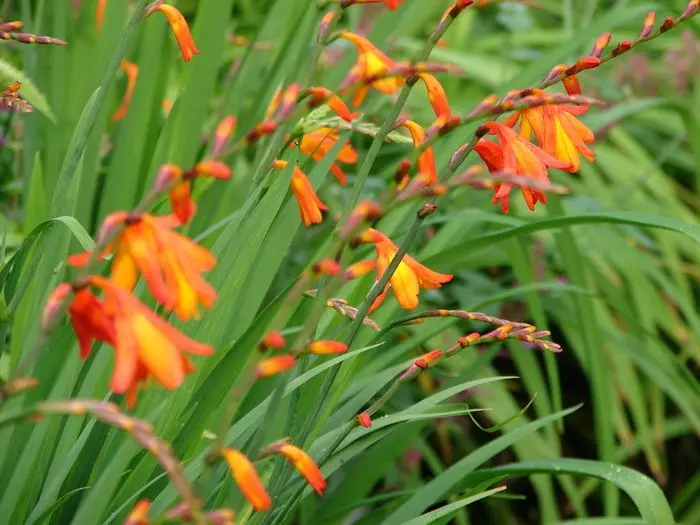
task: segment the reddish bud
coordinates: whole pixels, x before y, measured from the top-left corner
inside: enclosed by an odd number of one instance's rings
[[[258,141],[261,137],[268,135],[274,132],[277,128],[276,122],[272,121],[264,121],[264,122],[257,124],[253,130],[246,136],[246,140],[250,143],[254,143]]]
[[[65,301],[69,295],[73,293],[73,287],[68,283],[62,283],[49,295],[44,308],[41,319],[41,325],[42,331],[47,332],[55,325],[58,316]]]
[[[339,274],[341,269],[339,263],[332,259],[327,258],[315,263],[312,267],[312,272],[317,275],[323,275],[334,276]]]
[[[596,57],[600,57],[600,56],[609,43],[611,39],[611,33],[607,32],[600,35],[596,40],[593,48],[590,55]]]
[[[355,417],[357,421],[362,427],[369,428],[371,427],[372,423],[370,415],[366,412],[362,412]]]
[[[272,331],[267,333],[259,343],[257,347],[261,350],[266,350],[270,349],[279,350],[284,348],[286,344],[285,338],[277,331]]]
[[[650,35],[653,30],[655,21],[656,14],[653,12],[649,12],[644,21],[643,27],[638,36],[638,41],[646,38]]]
[[[628,40],[622,40],[616,47],[612,52],[613,56],[618,56],[625,53],[631,49],[632,45],[632,43]]]
[[[669,17],[667,17],[662,24],[660,30],[663,34],[664,33],[668,31],[674,27],[675,23],[674,19]]]
[[[457,340],[458,344],[463,348],[465,348],[481,338],[481,334],[475,332],[463,337],[462,337]]]
[[[425,369],[429,367],[431,363],[437,359],[442,355],[442,351],[438,349],[439,350],[434,350],[427,353],[422,356],[415,361],[414,365],[422,369]]]

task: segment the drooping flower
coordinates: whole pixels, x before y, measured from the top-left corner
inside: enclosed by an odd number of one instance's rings
[[[120,65],[121,70],[124,71],[127,82],[123,98],[119,108],[117,110],[112,116],[112,121],[118,121],[123,119],[127,114],[134,92],[139,71],[139,67],[134,63],[125,59],[123,59]]]
[[[316,492],[321,497],[326,487],[326,482],[321,472],[311,457],[299,448],[290,444],[286,440],[271,444],[261,451],[261,455],[279,454],[285,457],[302,475]]]
[[[147,8],[144,14],[144,17],[158,11],[164,14],[176,39],[184,61],[189,62],[193,55],[200,53],[195,44],[187,22],[181,12],[176,8],[170,5],[161,2],[156,2]]]
[[[428,177],[430,184],[434,184],[438,182],[435,159],[432,146],[425,149],[425,150],[419,157],[417,162],[418,166],[418,172]],[[406,120],[401,123],[401,126],[407,129],[410,133],[412,137],[414,145],[417,148],[422,144],[426,137],[425,130],[418,124],[410,120]]]
[[[283,354],[262,360],[256,367],[256,377],[261,378],[268,378],[286,371],[292,368],[296,365],[296,357],[292,354]]]
[[[196,164],[191,170],[184,172],[177,166],[173,164],[164,164],[160,169],[155,182],[157,188],[164,188],[169,185],[173,185],[169,191],[170,202],[173,212],[183,225],[190,221],[196,210],[196,205],[191,195],[191,181],[198,177],[209,177],[224,180],[231,178],[231,170],[225,163],[215,160],[206,160]]]
[[[245,498],[248,500],[253,508],[258,511],[269,511],[272,506],[272,502],[263,485],[252,463],[244,454],[237,450],[228,448],[222,451],[222,455],[227,463],[236,484]]]
[[[319,161],[325,157],[334,146],[339,139],[339,135],[338,130],[331,128],[324,127],[309,133],[304,134],[299,145],[299,149],[307,155],[311,156],[314,160]],[[353,164],[357,162],[358,158],[358,154],[352,146],[347,140],[337,155],[336,160],[346,164]],[[346,175],[335,161],[331,166],[331,172],[334,174],[341,184],[345,185],[347,181]]]
[[[146,214],[134,216],[124,212],[116,212],[105,218],[102,231],[124,227],[106,252],[115,252],[111,269],[111,279],[123,289],[132,290],[136,283],[139,272],[143,275],[154,298],[169,311],[174,310],[180,319],[185,320],[199,315],[199,303],[210,309],[216,297],[216,291],[201,277],[201,273],[211,270],[215,265],[215,257],[208,251],[172,229],[180,224],[175,216],[157,217]],[[85,266],[91,255],[90,251],[68,257],[69,264],[78,267]]]
[[[292,175],[290,186],[297,202],[301,218],[305,226],[321,223],[323,219],[322,212],[328,209],[326,205],[320,200],[308,178],[298,166],[295,166]],[[275,160],[272,167],[279,169],[285,169],[289,163],[284,160]]]
[[[452,280],[453,275],[437,273],[422,265],[408,254],[404,256],[390,280],[390,284],[401,307],[405,309],[415,309],[418,305],[418,295],[421,287],[427,289],[435,289]],[[398,247],[386,236],[380,232],[370,228],[363,233],[357,240],[357,242],[374,244],[377,255],[377,281],[381,278],[398,251]],[[376,309],[382,301],[387,292],[387,288],[373,306],[372,310]]]
[[[446,93],[440,82],[432,75],[428,73],[419,73],[417,75],[425,84],[429,101],[435,113],[437,119],[442,119],[445,123],[452,117],[452,113],[449,104]]]
[[[497,136],[498,144],[481,138],[476,145],[475,151],[485,163],[491,173],[504,171],[514,176],[521,176],[525,179],[521,190],[526,203],[530,210],[534,210],[537,202],[546,203],[546,194],[540,190],[527,187],[527,178],[531,178],[540,183],[548,184],[549,180],[547,172],[547,168],[566,170],[571,169],[571,164],[567,162],[562,162],[526,140],[512,129],[504,124],[493,122],[488,122],[483,125],[488,134]],[[494,193],[493,204],[500,203],[504,213],[508,213],[509,205],[509,194],[513,185],[508,183],[494,185]]]
[[[138,385],[152,374],[166,389],[173,390],[182,384],[185,374],[190,373],[195,369],[185,354],[210,355],[214,349],[189,338],[171,326],[127,291],[108,279],[100,276],[90,276],[83,287],[76,291],[69,309],[69,314],[81,346],[81,357],[87,358],[93,340],[105,341],[115,348],[115,365],[110,386],[116,394],[127,394],[127,405],[135,406]],[[89,289],[89,285],[104,292],[104,298],[100,299]]]
[[[399,90],[404,84],[404,79],[400,77],[379,78],[395,67],[396,63],[392,60],[367,39],[355,33],[344,31],[339,33],[338,38],[347,40],[354,44],[359,54],[357,61],[350,71],[349,76],[353,81],[366,81],[370,84],[358,88],[353,97],[352,103],[355,107],[361,104],[369,91],[370,86],[385,94],[392,94]]]
[[[580,106],[552,104],[545,104],[540,106],[523,109],[513,114],[504,124],[514,126],[519,119],[519,134],[529,141],[533,132],[541,149],[558,160],[571,165],[564,171],[577,172],[580,168],[580,155],[591,161],[595,159],[595,153],[586,145],[593,143],[595,139],[593,132],[575,117],[584,113],[589,109],[586,105]],[[568,82],[567,91],[572,95],[580,95],[580,87],[577,80]],[[548,98],[547,92],[537,89],[531,89],[532,96],[537,97]]]
[[[324,104],[328,105],[332,111],[333,111],[344,120],[351,123],[357,115],[352,113],[343,101],[329,89],[322,87],[311,87],[306,90],[310,97],[309,106],[312,109],[321,105]]]

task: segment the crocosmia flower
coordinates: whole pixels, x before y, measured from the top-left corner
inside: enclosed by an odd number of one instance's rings
[[[418,158],[418,169],[419,173],[427,176],[431,184],[437,183],[438,180],[434,155],[432,147],[428,147]],[[410,120],[407,120],[401,123],[401,126],[407,129],[410,133],[415,147],[419,147],[425,139],[426,135],[424,129],[418,124]]]
[[[437,118],[446,122],[452,117],[452,113],[449,104],[446,93],[440,82],[432,75],[428,73],[419,73],[417,76],[423,81],[426,87],[428,98]]]
[[[231,178],[231,170],[224,162],[213,160],[206,160],[196,164],[191,170],[185,172],[177,166],[172,164],[165,164],[160,169],[156,181],[156,188],[163,188],[172,184],[169,194],[170,201],[173,212],[183,225],[190,221],[196,210],[196,205],[191,195],[191,180],[200,177],[209,177],[224,180]]]
[[[299,149],[305,154],[310,156],[315,160],[319,161],[325,157],[334,146],[339,139],[339,135],[338,130],[331,128],[324,127],[309,133],[304,134],[299,145]],[[349,164],[353,164],[357,162],[358,158],[358,153],[347,140],[337,155],[336,160],[342,163]],[[341,184],[345,185],[347,181],[346,175],[335,161],[331,166],[331,172],[334,174]]]
[[[596,155],[587,145],[596,141],[593,132],[575,117],[588,111],[588,106],[583,106],[546,104],[540,106],[524,109],[513,114],[504,124],[512,126],[519,120],[519,134],[526,139],[530,139],[533,132],[540,147],[547,153],[560,161],[571,165],[564,171],[577,172],[580,168],[580,155],[584,156],[589,161],[593,161]],[[543,91],[538,89],[531,89],[532,96],[548,98],[547,94]],[[570,83],[572,94],[580,94],[580,88],[577,83]]]
[[[390,284],[401,307],[405,309],[415,309],[418,305],[418,296],[421,287],[427,289],[435,289],[452,280],[453,275],[437,273],[422,265],[409,255],[405,255],[390,280]],[[374,243],[377,255],[377,280],[379,280],[387,269],[398,251],[398,247],[386,236],[380,232],[370,228],[363,233],[357,240],[362,243]],[[376,309],[382,301],[387,290],[385,290],[380,299],[375,302],[372,309]]]
[[[356,115],[350,112],[350,111],[346,104],[340,98],[327,88],[321,87],[312,87],[306,90],[310,98],[309,106],[312,108],[325,104],[340,117],[347,122],[352,122]]]
[[[162,0],[152,4],[146,10],[144,16],[148,16],[154,12],[159,11],[164,14],[175,36],[184,61],[189,62],[194,54],[199,54],[188,25],[182,13],[176,8],[170,5],[162,3]]]
[[[296,359],[293,354],[283,354],[262,360],[256,367],[256,377],[261,378],[266,378],[271,377],[291,369],[296,365]]]
[[[359,53],[358,60],[349,73],[349,77],[354,81],[366,81],[370,84],[362,86],[354,94],[352,104],[356,106],[362,103],[368,92],[370,86],[383,93],[390,94],[397,92],[404,84],[404,78],[398,77],[377,78],[383,76],[397,64],[392,60],[367,39],[352,32],[343,31],[339,33],[338,37],[349,41],[354,44]]]
[[[286,458],[302,475],[316,492],[319,496],[322,495],[326,487],[326,482],[321,472],[316,465],[311,457],[298,447],[292,445],[285,441],[272,444],[261,451],[261,455],[279,454]]]
[[[88,279],[85,287],[77,290],[69,309],[69,314],[80,343],[82,358],[88,357],[93,339],[103,341],[115,347],[115,366],[110,385],[111,389],[118,394],[126,393],[128,406],[135,406],[138,384],[152,375],[167,389],[173,390],[182,384],[185,374],[193,372],[194,368],[185,354],[211,355],[212,348],[189,338],[171,326],[127,291],[110,280],[100,276],[93,276]],[[103,300],[96,297],[87,284],[104,292]]]
[[[236,484],[239,488],[244,497],[248,500],[253,508],[258,511],[267,511],[271,509],[272,505],[271,499],[267,493],[252,463],[244,454],[237,450],[228,448],[222,451],[222,455],[227,463]]]
[[[484,126],[488,134],[495,135],[498,144],[484,139],[479,140],[475,148],[476,153],[480,156],[487,166],[490,172],[505,172],[515,176],[532,179],[540,183],[549,184],[547,168],[553,168],[563,170],[571,170],[571,164],[559,160],[526,140],[507,125],[495,122],[486,122]],[[534,210],[537,202],[546,203],[546,195],[542,190],[527,188],[527,180],[525,180],[521,190],[526,203],[530,210]],[[500,203],[504,213],[508,213],[509,205],[509,194],[513,185],[508,183],[495,184],[493,204]]]
[[[217,295],[216,291],[201,277],[201,273],[211,270],[215,265],[216,259],[212,254],[186,237],[171,229],[180,224],[178,219],[172,216],[157,217],[146,214],[134,216],[124,212],[115,212],[105,219],[103,230],[124,226],[122,230],[107,251],[115,251],[111,269],[111,277],[115,284],[126,290],[132,290],[136,283],[139,273],[143,275],[150,291],[156,300],[163,305],[168,312],[174,310],[180,319],[184,320],[199,316],[199,303],[210,309]],[[73,266],[80,267],[86,264],[90,256],[90,251],[69,257],[68,262]]]
[[[112,121],[118,121],[123,119],[127,114],[135,88],[139,71],[139,67],[134,63],[127,60],[121,60],[120,68],[125,74],[127,82],[125,92],[120,106],[112,116]]]
[[[309,179],[299,167],[295,166],[293,172],[290,184],[293,193],[294,193],[302,220],[307,227],[313,224],[321,223],[323,219],[322,212],[328,209],[326,205],[322,202],[316,193]],[[273,164],[273,168],[282,169],[287,168],[288,162],[283,160],[276,160]]]
[[[127,517],[123,525],[148,525],[149,521],[148,519],[148,515],[151,506],[151,502],[147,499],[139,500]]]

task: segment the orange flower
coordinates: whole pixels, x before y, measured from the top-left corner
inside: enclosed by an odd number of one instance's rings
[[[311,156],[314,160],[319,161],[325,157],[334,146],[339,139],[339,135],[338,130],[331,128],[324,127],[309,133],[304,134],[300,142],[299,149],[307,155]],[[337,154],[336,160],[346,164],[352,164],[356,163],[358,159],[358,155],[348,140]],[[347,180],[345,175],[341,168],[334,162],[331,166],[331,171],[336,177],[342,185],[346,185]]]
[[[148,525],[149,522],[148,517],[148,513],[150,509],[151,505],[150,500],[146,499],[140,499],[137,503],[127,517],[123,525]]]
[[[81,345],[81,357],[87,357],[93,339],[104,340],[115,347],[115,366],[110,386],[116,394],[126,393],[128,406],[135,406],[138,384],[152,374],[166,389],[173,390],[181,385],[186,374],[195,370],[184,352],[198,355],[210,355],[213,351],[211,347],[192,340],[171,326],[129,293],[110,280],[100,276],[92,276],[86,283],[104,292],[105,298],[101,301],[87,288],[77,291],[69,310],[72,322]]]
[[[275,331],[272,331],[267,333],[259,343],[257,347],[261,350],[265,350],[272,349],[279,350],[284,348],[286,344],[285,339],[280,333]]]
[[[321,223],[323,219],[321,212],[328,209],[326,205],[320,200],[308,178],[300,168],[295,165],[290,184],[291,188],[297,201],[302,221],[307,227],[313,224]],[[273,168],[284,169],[288,166],[288,162],[283,160],[276,160],[273,164]]]
[[[212,156],[217,157],[223,152],[224,147],[236,129],[237,121],[236,116],[227,116],[219,123],[215,131],[212,149]]]
[[[434,155],[432,147],[428,147],[418,158],[418,170],[419,174],[425,175],[429,178],[430,184],[436,184],[438,180]],[[407,129],[411,134],[415,148],[419,147],[425,139],[425,130],[419,125],[411,120],[407,120],[401,123],[401,126]]]
[[[595,159],[595,154],[586,144],[594,143],[595,139],[592,131],[577,119],[575,115],[579,115],[588,111],[588,106],[558,105],[549,104],[521,110],[515,113],[506,121],[506,125],[513,126],[520,119],[519,135],[529,140],[533,131],[540,146],[546,153],[563,162],[569,164],[569,168],[560,168],[573,173],[580,169],[580,154],[590,161]],[[577,80],[568,82],[567,90],[572,94],[580,94],[580,87]],[[532,96],[548,98],[547,94],[543,91],[538,89],[532,89]]]
[[[347,7],[351,5],[358,4],[370,4],[383,3],[389,9],[394,11],[397,10],[400,5],[403,4],[404,0],[343,0],[341,3],[342,6]]]
[[[495,122],[488,122],[483,125],[487,132],[496,136],[498,144],[483,139],[479,140],[475,148],[476,153],[480,156],[487,166],[490,172],[504,171],[512,175],[526,177],[545,184],[549,183],[547,168],[567,170],[571,167],[570,163],[560,161],[526,140],[506,125]],[[509,207],[509,194],[512,188],[512,183],[495,184],[493,204],[500,202],[503,212],[507,214]],[[540,190],[526,188],[526,179],[521,189],[526,204],[530,210],[534,210],[536,203],[541,202],[546,203],[546,194]]]
[[[312,87],[307,89],[307,92],[310,96],[309,107],[313,109],[323,104],[328,105],[332,111],[333,111],[344,120],[351,123],[357,115],[352,113],[343,101],[329,89],[322,87]]]
[[[292,445],[285,441],[281,441],[272,444],[261,451],[261,455],[279,454],[285,457],[301,474],[309,483],[320,497],[326,488],[326,482],[321,472],[316,465],[311,457],[298,447]]]
[[[316,275],[321,275],[334,276],[339,274],[341,269],[340,264],[335,260],[330,258],[326,258],[319,261],[312,266],[311,271]]]
[[[342,342],[329,340],[323,340],[319,341],[315,341],[309,344],[307,348],[308,352],[312,354],[319,355],[339,354],[347,351],[348,346]]]
[[[397,64],[365,38],[352,32],[343,31],[339,33],[338,38],[347,40],[354,44],[360,54],[357,61],[350,71],[349,76],[353,79],[368,81],[369,85],[362,86],[354,94],[352,104],[356,106],[360,105],[368,93],[370,86],[385,94],[392,94],[399,90],[404,84],[404,79],[400,77],[381,78],[376,80],[371,80],[377,77],[382,77]]]
[[[97,0],[96,13],[95,25],[97,30],[101,29],[103,23],[104,15],[107,3],[107,0]]]
[[[191,180],[197,177],[206,176],[222,180],[231,178],[231,170],[225,163],[214,160],[206,160],[196,164],[192,170],[184,173],[177,165],[169,164],[161,165],[155,184],[156,188],[160,189],[175,183],[169,191],[169,196],[173,212],[183,225],[190,221],[196,210],[196,205],[191,196]]]
[[[171,230],[180,223],[174,216],[156,217],[146,214],[132,216],[125,212],[115,212],[104,220],[103,232],[124,226],[122,230],[113,243],[115,255],[112,263],[111,276],[116,284],[126,290],[133,290],[140,272],[144,277],[149,289],[157,301],[164,305],[167,311],[175,310],[180,319],[185,320],[199,315],[198,307],[200,303],[209,309],[216,298],[216,291],[199,275],[214,268],[216,260],[213,255],[186,237]],[[90,257],[90,251],[67,258],[70,265],[79,267],[84,266]]]
[[[263,360],[256,366],[256,377],[261,378],[268,378],[293,368],[296,364],[296,360],[293,354],[284,354]]]
[[[418,296],[420,288],[435,289],[452,280],[453,275],[437,273],[422,265],[409,255],[405,255],[390,280],[390,284],[401,307],[405,309],[415,309],[418,305]],[[377,280],[380,279],[391,263],[398,250],[397,246],[386,236],[380,232],[370,228],[359,237],[359,242],[374,243],[377,254]],[[383,300],[387,290],[387,288],[373,306],[372,310],[376,309]]]
[[[417,76],[422,79],[426,87],[428,98],[437,118],[442,119],[446,122],[452,117],[452,113],[449,104],[446,93],[440,82],[433,75],[426,73],[419,73]]]
[[[263,485],[251,461],[243,454],[237,450],[228,448],[222,451],[222,455],[227,463],[236,484],[239,488],[243,495],[250,503],[253,508],[258,511],[269,511],[272,506],[272,502]]]
[[[124,95],[120,106],[112,116],[112,121],[118,121],[123,119],[127,114],[135,88],[139,71],[139,67],[134,63],[124,59],[119,66],[126,75],[127,83]]]
[[[357,421],[362,427],[369,428],[372,426],[372,423],[370,415],[366,412],[362,412],[355,417]]]
[[[184,61],[189,62],[194,54],[200,53],[195,44],[188,25],[184,17],[178,9],[161,1],[160,3],[157,2],[148,7],[144,15],[144,17],[149,15],[156,11],[162,12],[165,16],[175,36]]]

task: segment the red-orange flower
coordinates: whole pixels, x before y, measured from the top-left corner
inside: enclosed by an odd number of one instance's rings
[[[148,517],[148,513],[150,509],[151,505],[150,500],[146,499],[140,499],[137,503],[127,517],[123,525],[148,525],[149,522]]]
[[[285,339],[278,331],[272,331],[267,333],[259,343],[258,346],[259,349],[264,350],[272,349],[279,350],[284,348],[286,344]]]
[[[419,174],[425,175],[429,178],[430,184],[434,184],[438,182],[434,153],[432,147],[428,147],[419,157],[417,162]],[[410,120],[406,120],[400,124],[401,126],[407,129],[411,134],[415,148],[419,147],[425,139],[426,134],[423,128],[418,124]]]
[[[112,116],[112,121],[118,121],[123,119],[127,114],[135,88],[139,71],[139,67],[134,63],[125,59],[121,62],[120,67],[126,76],[127,82],[125,92],[120,106]]]
[[[307,347],[309,353],[317,355],[323,355],[338,354],[346,352],[348,348],[346,344],[338,341],[328,340],[321,340],[310,343]]]
[[[256,368],[256,376],[259,378],[268,378],[293,368],[296,364],[296,357],[292,354],[283,354],[266,359],[261,361]]]
[[[334,146],[339,139],[339,135],[338,130],[331,128],[324,127],[309,133],[304,134],[299,145],[299,149],[305,154],[310,156],[315,160],[319,161],[325,157]],[[336,160],[346,164],[352,164],[356,163],[358,159],[358,155],[348,140],[346,141],[337,155]],[[340,167],[335,162],[331,166],[331,171],[337,178],[341,184],[345,185],[347,181],[346,176]]]
[[[341,269],[340,264],[334,259],[329,258],[325,258],[315,263],[314,263],[311,269],[313,273],[317,275],[321,275],[334,276],[339,274]]]
[[[328,209],[326,205],[322,202],[316,193],[309,179],[299,167],[295,165],[290,184],[291,188],[295,196],[302,220],[306,227],[320,223],[324,220],[321,212]],[[272,167],[279,169],[285,169],[289,163],[284,160],[275,160]]]
[[[185,375],[195,370],[185,354],[210,355],[213,351],[211,347],[192,340],[171,326],[128,292],[110,280],[100,276],[91,276],[86,283],[102,291],[105,297],[100,301],[87,287],[77,291],[69,310],[70,317],[81,345],[81,357],[87,357],[93,339],[101,340],[115,346],[115,365],[110,386],[116,394],[126,393],[128,406],[135,406],[138,384],[152,374],[166,389],[173,390],[182,384]]]
[[[437,118],[445,121],[446,122],[452,117],[452,113],[449,104],[446,93],[440,82],[433,75],[426,73],[419,73],[417,76],[422,79],[426,87],[428,98]]]
[[[206,160],[196,164],[190,171],[184,172],[177,165],[169,164],[161,165],[156,181],[156,188],[162,188],[175,183],[169,191],[170,202],[173,212],[183,225],[190,221],[196,210],[196,205],[191,195],[191,181],[195,178],[203,176],[224,180],[231,178],[231,170],[224,162],[213,160]]]
[[[547,168],[567,170],[571,167],[570,163],[560,161],[526,140],[509,127],[503,124],[495,122],[486,122],[484,127],[488,133],[496,136],[498,144],[481,138],[474,149],[486,164],[490,172],[497,172],[504,171],[515,176],[523,176],[545,184],[549,183]],[[537,202],[546,203],[546,195],[542,190],[527,188],[527,180],[525,180],[521,190],[526,203],[529,209],[533,211]],[[513,185],[508,183],[495,184],[493,204],[500,202],[503,212],[507,213],[509,206],[509,194]]]
[[[227,463],[236,484],[239,488],[243,495],[250,503],[253,508],[258,511],[266,511],[270,510],[272,506],[272,502],[263,485],[252,463],[244,454],[237,450],[228,448],[222,451],[222,455]]]
[[[348,75],[353,79],[368,81],[369,85],[362,86],[354,94],[352,104],[356,106],[361,104],[368,92],[370,86],[385,94],[392,94],[399,90],[404,84],[404,79],[400,77],[393,77],[373,79],[381,77],[397,65],[392,60],[367,39],[352,32],[343,31],[339,33],[338,38],[346,39],[355,45],[359,54],[358,59]]]
[[[161,1],[160,3],[157,2],[148,7],[143,16],[147,16],[158,10],[164,14],[169,24],[176,39],[184,61],[189,62],[194,54],[199,54],[188,25],[182,13],[176,8]]]
[[[107,0],[97,0],[96,13],[95,25],[98,30],[101,29],[103,23],[104,15],[107,3]]]
[[[107,251],[115,251],[111,269],[111,278],[119,286],[127,290],[133,290],[140,272],[144,277],[149,289],[157,301],[164,305],[167,311],[175,310],[179,318],[185,320],[199,315],[198,307],[200,303],[209,309],[216,298],[216,291],[201,277],[201,273],[211,270],[215,265],[215,257],[209,252],[186,237],[171,229],[180,223],[174,216],[157,217],[146,214],[135,216],[130,215],[126,212],[115,212],[105,219],[103,231],[124,226],[121,232]],[[70,265],[79,267],[84,266],[90,256],[90,251],[67,258]]]
[[[405,309],[415,309],[418,305],[418,295],[421,287],[427,289],[435,289],[452,280],[453,275],[437,273],[422,265],[409,255],[405,255],[390,280],[390,284],[401,307]],[[377,280],[380,279],[391,263],[398,250],[397,246],[386,236],[380,232],[370,228],[359,237],[358,242],[374,243],[377,254]],[[385,289],[380,299],[376,301],[372,308],[376,309],[382,301],[387,290]]]
[[[292,445],[285,441],[281,441],[272,444],[261,451],[261,455],[280,454],[293,464],[293,465],[309,483],[318,495],[322,495],[326,487],[326,482],[321,472],[316,465],[311,457],[298,447]]]
[[[357,116],[357,114],[353,114],[342,100],[329,89],[322,87],[312,87],[307,89],[307,93],[310,95],[309,107],[314,108],[324,104],[328,105],[332,111],[333,111],[345,121],[350,122]]]
[[[533,131],[542,150],[560,161],[570,165],[564,171],[577,172],[580,168],[580,154],[591,162],[595,157],[595,153],[586,145],[596,141],[593,132],[574,116],[584,113],[588,110],[588,106],[559,105],[548,104],[521,110],[513,114],[504,124],[512,126],[520,120],[519,135],[529,140]],[[580,94],[580,87],[577,80],[568,82],[567,89],[571,94]],[[548,98],[547,94],[543,91],[538,89],[532,89],[532,96]]]

